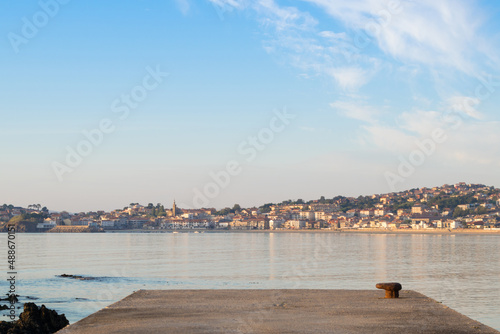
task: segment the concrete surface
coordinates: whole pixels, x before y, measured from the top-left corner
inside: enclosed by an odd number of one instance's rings
[[[335,333],[395,333],[428,333],[500,333],[495,330],[454,311],[430,298],[414,291],[402,290],[398,299],[384,299],[385,290],[372,290],[140,290],[118,302],[58,332],[58,334],[143,333]]]

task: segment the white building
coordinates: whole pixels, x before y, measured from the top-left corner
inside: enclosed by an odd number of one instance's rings
[[[285,226],[291,229],[300,229],[305,227],[307,222],[308,221],[302,220],[289,220],[285,222]]]
[[[271,230],[273,229],[280,228],[282,227],[286,220],[278,218],[277,219],[273,219],[269,221],[269,226]]]
[[[300,219],[310,220],[314,220],[315,218],[315,212],[311,211],[301,211],[299,215]]]
[[[374,210],[361,210],[360,213],[360,217],[366,217],[373,216],[374,214]]]
[[[217,227],[221,229],[225,229],[228,228],[229,224],[229,222],[225,221],[221,221],[217,223]]]
[[[40,229],[50,229],[56,226],[57,225],[55,220],[49,219],[51,218],[47,218],[43,220],[45,221],[37,224],[37,228]]]
[[[433,227],[432,223],[428,223],[424,221],[421,221],[417,223],[412,223],[412,229],[422,229],[433,228]]]
[[[316,211],[318,212],[314,212],[314,219],[317,220],[323,220],[327,221],[331,219],[332,215],[331,213],[328,213],[324,211]]]
[[[109,228],[111,229],[116,227],[116,224],[117,220],[115,219],[102,219],[101,222],[101,227],[105,228]]]

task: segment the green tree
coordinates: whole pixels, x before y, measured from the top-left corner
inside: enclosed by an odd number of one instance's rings
[[[489,211],[485,208],[486,207],[480,206],[476,209],[476,213],[479,214],[485,214]]]
[[[20,214],[22,215],[18,215],[13,217],[9,220],[8,224],[16,224],[22,221],[27,218],[24,214]]]
[[[461,209],[458,207],[456,207],[453,213],[453,217],[455,218],[457,217],[461,217],[465,216],[469,214],[469,210],[465,210]]]
[[[269,207],[262,207],[260,208],[259,208],[261,213],[267,213],[271,212],[271,208]]]
[[[230,213],[231,213],[231,209],[228,207],[225,208],[221,210],[216,212],[215,214],[218,215],[226,215]]]
[[[263,213],[269,213],[271,210],[271,206],[275,206],[274,205],[273,203],[267,203],[265,204],[259,208],[262,214]]]

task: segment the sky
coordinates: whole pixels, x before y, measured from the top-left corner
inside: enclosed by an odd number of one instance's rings
[[[497,1],[323,0],[282,1],[276,0],[145,0],[101,1],[42,0],[38,1],[0,1],[0,155],[0,203],[19,205],[40,204],[52,210],[82,211],[113,210],[135,203],[161,203],[169,207],[174,200],[180,208],[255,206],[291,199],[380,194],[420,187],[430,187],[463,182],[500,186],[500,125],[497,107],[500,101],[500,5]]]

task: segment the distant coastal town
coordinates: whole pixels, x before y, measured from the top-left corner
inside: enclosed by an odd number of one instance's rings
[[[490,186],[462,183],[429,188],[412,189],[400,192],[378,195],[351,197],[338,196],[328,199],[323,196],[319,199],[306,202],[302,199],[285,201],[276,204],[268,203],[258,207],[242,208],[239,204],[219,210],[212,208],[191,209],[179,208],[174,202],[171,208],[166,208],[161,203],[143,205],[136,203],[131,203],[126,207],[109,212],[100,211],[75,213],[61,212],[53,212],[39,204],[30,205],[26,208],[5,204],[0,207],[0,231],[7,231],[8,226],[15,226],[17,232],[95,232],[141,230],[145,231],[190,230],[361,230],[365,229],[398,230],[467,229],[500,230],[500,189]]]

